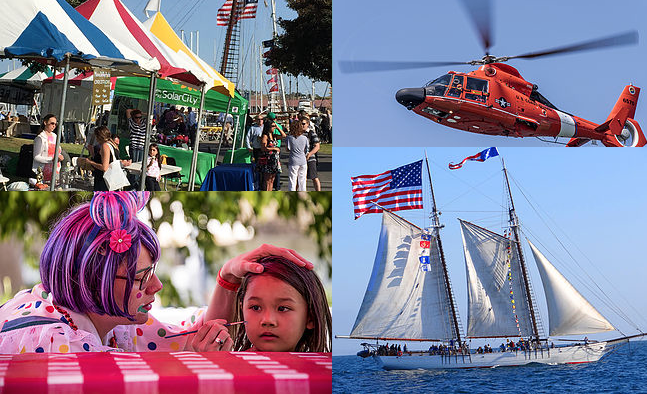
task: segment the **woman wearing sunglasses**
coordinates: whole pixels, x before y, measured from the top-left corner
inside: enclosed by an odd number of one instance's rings
[[[137,219],[136,213],[144,207],[149,197],[148,192],[105,192],[95,194],[90,202],[79,205],[64,216],[53,227],[40,259],[40,273],[42,282],[31,289],[21,291],[0,308],[0,353],[49,352],[59,353],[113,351],[209,351],[232,350],[232,341],[224,324],[232,318],[237,287],[247,272],[262,272],[262,266],[254,261],[269,254],[283,256],[297,264],[311,269],[312,265],[293,251],[266,245],[237,257],[225,263],[218,274],[218,283],[208,307],[200,309],[180,325],[163,324],[148,314],[156,295],[164,287],[154,272],[161,252],[155,231]],[[195,334],[166,338],[179,332],[198,330]]]
[[[43,173],[44,182],[49,183],[52,175],[52,170],[56,140],[56,134],[54,131],[57,127],[57,120],[54,114],[47,114],[43,119],[41,123],[41,131],[34,140],[34,144],[32,168],[33,173],[37,173],[39,167],[42,169]],[[59,147],[58,158],[57,172],[61,167],[61,163],[64,159]]]

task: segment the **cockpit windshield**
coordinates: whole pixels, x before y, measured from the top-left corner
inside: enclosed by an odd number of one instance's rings
[[[443,96],[451,80],[452,75],[446,74],[430,82],[425,85],[425,94],[428,96]]]

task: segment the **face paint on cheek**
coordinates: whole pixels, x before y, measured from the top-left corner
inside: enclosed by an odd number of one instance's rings
[[[138,299],[142,297],[142,293],[140,292],[139,291],[136,295],[136,299],[137,297]]]
[[[140,312],[144,313],[148,313],[148,309],[147,311],[143,306],[144,305],[142,305],[138,307],[137,311]]]

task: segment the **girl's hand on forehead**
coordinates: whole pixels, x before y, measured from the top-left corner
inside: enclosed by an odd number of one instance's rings
[[[263,271],[263,266],[255,262],[260,258],[268,256],[279,256],[287,259],[299,266],[311,270],[314,268],[313,264],[301,256],[296,251],[290,249],[282,248],[267,244],[264,244],[259,247],[251,251],[240,255],[230,260],[224,264],[221,270],[221,276],[226,280],[231,281],[235,276],[235,282],[240,282],[247,272],[260,273]]]

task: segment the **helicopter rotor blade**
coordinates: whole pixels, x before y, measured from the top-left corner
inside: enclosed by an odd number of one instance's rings
[[[634,44],[638,42],[638,32],[634,30],[628,32],[593,40],[547,50],[532,52],[516,56],[505,57],[504,60],[524,58],[528,59],[559,54],[597,49],[601,48]]]
[[[393,61],[340,61],[339,64],[340,68],[343,73],[359,73],[364,72],[387,71],[426,68],[437,67],[441,66],[462,65],[471,64],[467,62],[439,62],[417,61],[409,61],[405,62]]]
[[[475,26],[478,34],[481,40],[481,44],[484,50],[486,55],[489,55],[489,48],[495,43],[492,34],[492,2],[489,0],[460,0]]]

